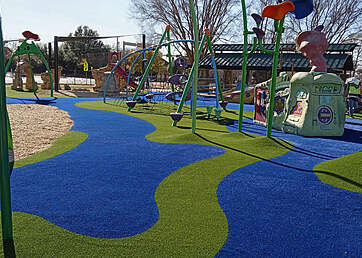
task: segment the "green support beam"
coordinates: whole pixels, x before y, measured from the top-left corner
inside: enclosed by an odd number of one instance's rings
[[[133,101],[137,101],[136,100],[140,91],[144,85],[146,79],[148,75],[154,61],[161,47],[161,45],[165,38],[167,34],[170,30],[170,25],[168,25],[167,24],[166,29],[161,38],[158,45],[157,46],[149,63],[148,64],[140,82],[132,99]],[[132,107],[128,107],[128,111],[131,111]]]
[[[215,55],[214,52],[211,41],[210,36],[210,31],[209,29],[205,29],[205,31],[204,31],[207,37],[207,46],[210,53],[210,56],[214,56]],[[215,66],[214,69],[216,69],[216,75],[217,85],[217,89],[219,93],[220,100],[223,101],[224,101],[223,95],[221,87],[221,85],[217,69]]]
[[[176,112],[179,113],[181,112],[185,101],[189,90],[190,90],[191,83],[192,83],[195,70],[195,67],[199,65],[195,65],[195,62],[194,62],[192,67],[186,84],[180,101]],[[200,44],[198,53],[199,59],[202,49],[202,48],[206,41],[206,35],[204,35]],[[172,124],[172,126],[176,126],[178,121],[174,120]]]
[[[172,61],[171,48],[171,44],[169,43],[167,44],[168,50],[168,59],[169,63],[168,68],[169,72],[169,76],[172,76],[174,74],[173,70]],[[169,42],[171,41],[170,36],[170,30],[167,30],[167,41]],[[175,88],[174,84],[171,84],[171,88],[172,92],[175,92]]]
[[[256,47],[256,39],[254,38],[253,46],[252,50],[248,53],[248,36],[252,34],[254,34],[254,32],[248,30],[247,23],[248,22],[247,17],[245,0],[241,0],[242,7],[243,27],[243,35],[244,39],[243,46],[243,54],[242,73],[240,99],[239,115],[238,130],[240,132],[242,132],[242,122],[243,118],[244,102],[245,89],[247,70],[247,64],[248,56],[255,51]],[[259,23],[257,26],[259,27]]]
[[[275,20],[275,25],[277,33],[277,35],[273,57],[272,79],[270,88],[269,89],[269,105],[267,119],[267,138],[271,138],[272,122],[274,111],[274,101],[276,84],[277,68],[279,60],[279,54],[281,37],[284,30],[283,25],[285,17],[284,17],[279,21]]]
[[[6,106],[6,93],[4,61],[3,42],[2,30],[1,25],[1,16],[0,18],[0,183],[1,205],[1,211],[2,233],[4,253],[4,257],[10,257],[15,254],[13,239],[12,218],[11,200],[10,185],[10,172],[9,157],[8,148],[9,150],[8,141],[8,118]]]
[[[194,134],[196,131],[196,115],[197,99],[198,77],[199,54],[199,35],[198,22],[196,14],[194,2],[193,0],[189,0],[190,7],[192,18],[193,25],[194,43],[194,67],[193,82],[192,103],[192,133]]]

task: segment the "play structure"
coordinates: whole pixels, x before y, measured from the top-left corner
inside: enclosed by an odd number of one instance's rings
[[[241,133],[245,89],[247,56],[254,52],[257,46],[264,52],[274,55],[273,59],[272,78],[268,81],[258,85],[255,89],[255,106],[254,121],[267,126],[267,137],[271,136],[271,127],[290,133],[306,136],[343,136],[345,119],[345,100],[343,94],[343,81],[336,75],[327,73],[326,62],[323,55],[328,46],[325,34],[321,32],[323,27],[319,26],[313,30],[301,33],[296,40],[297,49],[309,59],[312,67],[310,73],[297,73],[290,80],[286,74],[277,77],[277,69],[281,36],[284,30],[283,25],[286,13],[292,12],[297,20],[307,17],[313,11],[313,0],[295,1],[285,1],[279,4],[266,6],[262,12],[262,16],[251,14],[257,25],[251,33],[247,28],[246,8],[244,0],[242,0],[244,27],[244,57],[240,99],[239,128]],[[274,51],[268,50],[263,48],[261,41],[265,34],[259,27],[264,17],[273,19],[277,35]],[[248,34],[255,34],[253,48],[248,52],[247,45],[247,38]]]
[[[210,38],[210,31],[205,29],[203,37],[200,43],[196,44],[195,40],[170,40],[170,26],[167,26],[158,44],[149,48],[137,50],[123,57],[112,69],[108,77],[104,87],[104,101],[105,103],[107,94],[112,91],[111,87],[113,75],[124,61],[132,55],[137,55],[137,57],[133,63],[126,79],[131,77],[132,70],[138,59],[143,56],[146,51],[154,51],[151,59],[148,63],[144,73],[133,95],[132,99],[126,102],[129,111],[133,109],[140,100],[139,96],[144,96],[145,98],[141,99],[143,104],[148,99],[150,102],[155,94],[151,92],[141,94],[141,90],[143,89],[150,70],[157,55],[161,47],[167,46],[168,50],[169,70],[169,81],[171,85],[171,92],[165,93],[165,98],[170,101],[178,104],[177,111],[170,114],[174,127],[183,116],[182,109],[185,102],[191,98],[191,86],[193,83],[195,89],[196,95],[199,87],[207,88],[209,91],[211,87],[215,88],[216,101],[214,107],[207,107],[207,113],[215,112],[215,115],[218,119],[222,110],[226,107],[227,103],[224,99],[219,80],[212,46]],[[171,45],[177,43],[183,43],[181,42],[193,43],[198,46],[198,51],[197,59],[199,58],[205,47],[211,57],[213,66],[213,78],[198,78],[196,70],[198,66],[194,63],[189,71],[185,72],[188,65],[186,59],[182,57],[177,58],[173,63],[172,61],[171,50]],[[212,85],[208,84],[201,85],[195,84],[193,76],[197,77],[197,81],[202,80],[212,81]],[[180,73],[174,74],[173,68],[177,68]],[[126,89],[131,82],[127,79]],[[197,101],[196,96],[192,103]],[[166,38],[167,36],[167,42],[164,42]],[[184,89],[180,92],[178,89]],[[128,99],[128,90],[126,96]]]
[[[92,69],[92,75],[95,80],[95,87],[92,89],[97,92],[104,92],[104,87],[107,79],[111,71],[115,68],[114,70],[116,77],[110,80],[109,84],[107,88],[108,93],[116,93],[123,90],[127,89],[128,91],[128,86],[133,87],[131,88],[136,89],[138,85],[130,78],[128,73],[123,70],[121,66],[117,66],[115,69],[116,63],[119,61],[120,53],[116,52],[110,52],[107,66],[96,69]]]
[[[302,72],[296,73],[290,80],[288,75],[284,74],[276,78],[276,88],[274,98],[274,103],[272,121],[273,128],[289,133],[305,136],[340,136],[344,134],[345,114],[345,108],[344,85],[343,81],[335,74],[327,73],[326,61],[323,57],[323,53],[327,49],[328,45],[325,35],[321,31],[323,28],[319,25],[315,30],[303,32],[297,37],[296,42],[297,49],[303,53],[310,61],[312,67],[310,72]],[[270,80],[260,84],[255,88],[256,99],[255,104],[254,121],[266,125],[268,117],[267,114],[270,104],[269,98]]]
[[[26,83],[26,88],[32,91],[37,99],[39,99],[36,93],[38,88],[34,78],[34,74],[32,68],[31,58],[30,55],[33,54],[39,55],[41,59],[45,66],[49,76],[47,87],[49,87],[51,91],[51,97],[53,97],[53,81],[51,72],[48,64],[45,58],[39,48],[35,45],[34,41],[38,41],[40,40],[38,35],[33,33],[29,31],[24,31],[22,34],[25,38],[15,52],[13,53],[8,62],[5,69],[5,75],[8,70],[15,57],[19,57],[22,55],[27,55],[27,61],[20,62],[15,71],[15,76],[14,83],[13,87],[17,90],[22,90],[22,85],[21,72],[23,68],[27,76]],[[28,43],[28,40],[34,40],[30,43]]]
[[[234,103],[239,103],[240,101],[241,86],[241,82],[239,82],[235,88],[235,89],[231,91],[223,92],[224,98],[226,100],[229,102]],[[245,87],[244,94],[244,103],[247,104],[254,104],[254,88],[252,87]]]
[[[276,86],[275,99],[274,104],[275,102],[273,121],[273,127],[280,130],[282,128],[276,127],[278,123],[276,121],[284,120],[285,116],[284,110],[290,90],[290,76],[286,73],[281,73],[276,79]],[[254,105],[255,105],[254,112],[254,119],[253,117],[254,122],[259,124],[266,125],[267,119],[267,111],[269,106],[269,102],[268,95],[271,82],[271,78],[267,81],[263,82],[256,85],[254,89],[255,100]]]
[[[242,77],[241,83],[240,106],[238,131],[241,133],[242,129],[243,109],[246,78],[247,58],[251,54],[256,50],[257,46],[264,52],[273,55],[273,59],[272,76],[268,95],[269,101],[268,110],[266,114],[267,132],[267,137],[271,137],[272,122],[276,84],[277,68],[279,61],[279,53],[282,34],[284,30],[284,25],[285,15],[290,12],[292,12],[297,20],[307,17],[313,10],[313,0],[301,0],[285,1],[279,4],[266,6],[263,10],[261,16],[255,13],[251,15],[256,24],[252,31],[248,30],[247,21],[248,23],[247,17],[245,0],[241,0],[243,16],[243,33],[244,37],[243,52]],[[262,45],[262,40],[266,33],[261,28],[261,23],[264,18],[269,18],[274,20],[274,26],[276,33],[276,40],[274,50],[265,49]],[[251,35],[254,34],[253,45],[250,51],[248,49],[248,35]]]

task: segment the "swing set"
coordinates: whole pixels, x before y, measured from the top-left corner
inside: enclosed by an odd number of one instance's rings
[[[168,100],[175,103],[179,102],[178,107],[176,112],[170,114],[173,121],[172,125],[176,126],[178,121],[182,119],[183,115],[182,111],[185,101],[190,100],[190,88],[192,87],[197,92],[198,85],[193,81],[194,75],[198,74],[197,70],[198,66],[198,61],[203,50],[208,51],[211,58],[214,78],[207,78],[207,80],[214,81],[215,86],[216,102],[214,110],[217,117],[219,117],[222,110],[226,107],[227,103],[224,99],[217,70],[214,53],[210,37],[210,31],[206,28],[200,43],[193,40],[170,40],[170,25],[168,25],[165,30],[158,44],[148,48],[135,51],[123,57],[114,67],[108,77],[104,89],[104,103],[106,103],[107,89],[110,80],[117,67],[128,58],[133,55],[138,54],[133,63],[129,71],[128,78],[130,78],[133,68],[140,57],[145,55],[145,51],[154,51],[150,61],[147,65],[136,90],[131,100],[127,101],[128,111],[130,111],[135,107],[138,102],[138,98],[142,89],[143,89],[151,68],[158,53],[161,48],[167,46],[168,50],[168,58],[169,64],[168,68],[169,74],[169,81],[171,84],[171,91],[164,97]],[[197,44],[197,56],[187,77],[185,74],[174,74],[174,70],[172,64],[171,45],[177,43],[184,43],[184,42]],[[186,58],[180,57],[174,61],[175,66],[179,68],[179,70],[185,70],[187,66]],[[126,99],[128,99],[128,87],[129,81],[127,81],[126,88]],[[182,93],[176,90],[175,86],[179,86],[183,89]],[[195,104],[194,110],[196,108],[196,98],[191,101]],[[181,95],[180,100],[175,99],[177,95]],[[204,80],[204,78],[199,78],[195,76],[197,81],[200,80]],[[145,97],[151,96],[154,94],[149,93]],[[208,113],[213,109],[208,108]]]

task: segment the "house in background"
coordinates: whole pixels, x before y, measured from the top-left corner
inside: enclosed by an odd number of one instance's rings
[[[223,90],[230,90],[235,88],[241,79],[243,57],[242,53],[243,49],[243,44],[215,44],[213,47],[215,54],[215,60],[219,73],[220,80]],[[357,44],[330,44],[324,56],[326,59],[328,72],[337,74],[344,80],[349,77],[354,69],[352,55]],[[271,78],[271,73],[273,61],[273,55],[266,54],[257,49],[254,53],[248,56],[247,69],[247,86],[252,87],[259,83],[267,80]],[[281,49],[278,68],[278,72],[285,71],[292,75],[296,72],[306,71],[310,71],[311,67],[307,58],[297,51],[294,43],[292,44],[281,44]],[[213,71],[211,65],[211,59],[208,55],[200,59],[199,78],[213,78]],[[275,44],[263,44],[264,48],[272,50]],[[251,49],[252,45],[249,45],[249,50]]]

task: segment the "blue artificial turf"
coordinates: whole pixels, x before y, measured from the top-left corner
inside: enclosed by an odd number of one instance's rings
[[[219,155],[225,152],[223,149],[211,146],[159,143],[148,141],[144,136],[155,130],[154,126],[144,120],[118,113],[83,109],[73,105],[80,99],[67,99],[63,98],[52,104],[68,112],[74,122],[73,130],[84,132],[88,134],[87,140],[74,149],[56,157],[20,168],[14,169],[11,179],[13,211],[19,211],[38,215],[55,224],[70,231],[89,236],[109,238],[117,238],[130,236],[141,233],[153,226],[158,219],[158,210],[154,196],[158,185],[169,175],[174,171],[193,162]],[[8,99],[8,103],[24,103],[24,100]]]
[[[88,133],[89,137],[84,143],[73,150],[52,159],[14,170],[12,177],[12,187],[13,209],[40,215],[51,222],[74,232],[97,237],[121,237],[133,235],[145,231],[157,221],[158,213],[154,197],[154,193],[159,183],[173,171],[192,162],[220,154],[225,151],[214,147],[152,143],[144,139],[144,135],[154,130],[153,126],[139,119],[109,112],[80,109],[73,105],[78,99],[57,100],[56,105],[70,113],[76,125],[71,129]],[[347,119],[344,137],[302,137],[273,130],[273,136],[293,142],[294,146],[290,153],[267,161],[261,161],[235,171],[220,183],[217,194],[221,206],[227,216],[229,233],[227,241],[217,257],[359,257],[362,253],[362,195],[325,184],[319,180],[313,172],[313,168],[316,164],[358,151],[362,149],[362,122],[357,120]],[[265,135],[266,128],[246,119],[242,128],[247,132]],[[212,105],[214,101],[206,99],[198,102],[199,105]],[[227,127],[232,131],[238,130],[235,122]],[[229,104],[228,108],[238,109],[238,104]],[[245,105],[244,110],[253,110],[252,105]],[[16,99],[7,102],[18,103]],[[182,157],[178,157],[179,152],[183,153]],[[175,157],[172,163],[170,157]]]
[[[223,180],[218,187],[218,196],[220,204],[228,219],[229,233],[227,241],[216,257],[360,257],[362,253],[362,195],[325,184],[313,173],[313,167],[318,163],[362,150],[362,121],[347,119],[345,134],[341,137],[302,137],[273,130],[273,136],[293,142],[295,147],[285,155],[271,159],[272,163],[268,161],[261,161],[235,171]],[[249,119],[244,121],[244,131],[265,135],[266,128],[254,123]],[[227,127],[232,131],[237,131],[237,121]]]

